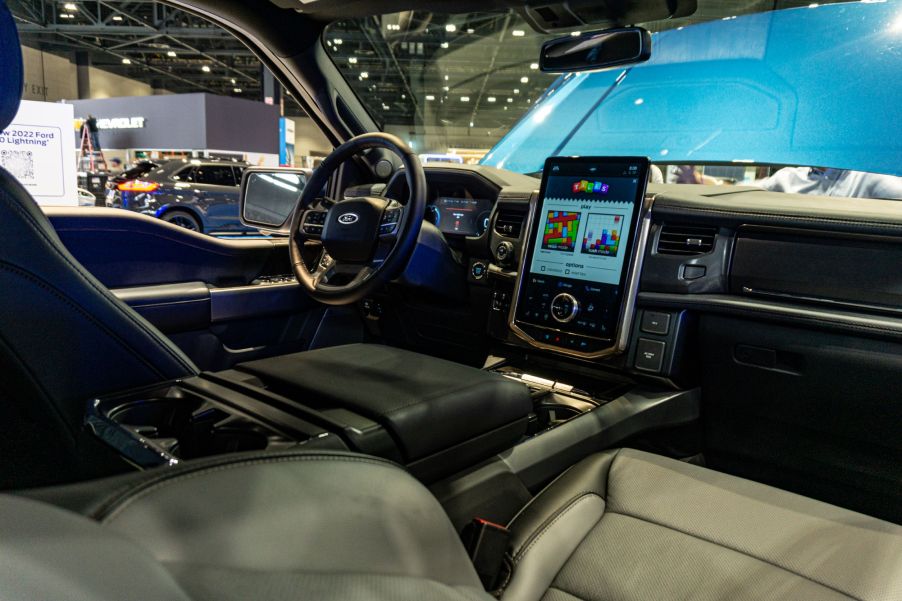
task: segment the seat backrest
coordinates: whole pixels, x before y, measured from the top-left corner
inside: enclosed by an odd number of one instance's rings
[[[52,227],[27,190],[3,168],[0,157],[0,375],[0,489],[47,484],[102,474],[105,450],[82,430],[86,404],[92,397],[195,374],[197,370],[190,360],[156,329],[118,299],[79,264],[64,247]],[[23,87],[22,55],[13,18],[5,3],[0,1],[0,131],[8,126],[17,112]]]

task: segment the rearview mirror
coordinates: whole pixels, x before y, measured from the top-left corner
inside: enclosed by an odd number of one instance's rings
[[[309,178],[309,170],[288,168],[269,168],[253,167],[245,170],[242,178],[239,207],[242,224],[276,233],[288,234],[290,219]]]
[[[539,67],[543,72],[560,73],[596,70],[644,62],[651,57],[651,34],[642,27],[629,27],[592,32],[551,40],[542,45]]]

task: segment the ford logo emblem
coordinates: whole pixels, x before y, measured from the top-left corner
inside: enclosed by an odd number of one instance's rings
[[[338,222],[342,224],[349,225],[354,223],[358,221],[359,217],[357,214],[348,212],[343,214],[338,217]]]

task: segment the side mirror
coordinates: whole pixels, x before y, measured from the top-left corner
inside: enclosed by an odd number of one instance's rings
[[[252,167],[245,170],[242,177],[239,205],[240,220],[245,225],[262,229],[272,233],[289,234],[290,219],[310,176],[310,171],[305,169]]]
[[[551,40],[543,44],[539,64],[542,72],[561,73],[597,70],[644,62],[651,57],[651,34],[642,27],[627,27],[593,32]]]

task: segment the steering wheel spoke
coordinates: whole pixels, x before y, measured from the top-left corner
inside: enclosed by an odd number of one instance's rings
[[[383,212],[379,227],[379,242],[394,242],[397,238],[400,227],[404,217],[404,207],[391,205]]]
[[[321,238],[322,232],[327,219],[328,211],[316,209],[305,210],[301,220],[300,233],[305,239],[318,240]]]

